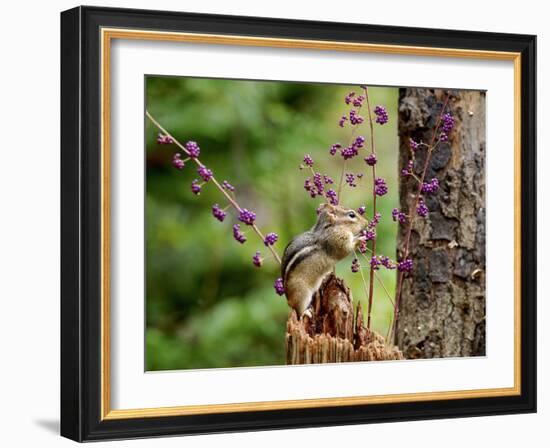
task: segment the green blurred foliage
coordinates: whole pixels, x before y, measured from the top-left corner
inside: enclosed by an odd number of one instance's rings
[[[170,166],[176,146],[156,144],[157,128],[147,119],[146,133],[146,370],[162,370],[269,365],[283,364],[285,324],[289,309],[284,298],[275,294],[272,283],[279,275],[279,266],[253,232],[247,232],[248,240],[243,246],[232,239],[231,225],[237,221],[232,209],[221,224],[211,214],[211,204],[226,205],[220,192],[211,184],[205,185],[200,196],[193,195],[190,189],[191,180],[198,177],[194,164],[188,163],[182,172]],[[180,142],[197,141],[201,148],[201,161],[213,170],[218,181],[226,179],[236,187],[240,206],[256,211],[258,225],[265,233],[273,231],[280,235],[275,248],[280,254],[293,236],[306,230],[314,224],[320,199],[311,199],[302,187],[308,173],[298,168],[304,154],[309,153],[315,160],[315,168],[337,180],[343,159],[329,156],[328,149],[335,142],[348,144],[351,129],[337,127],[338,118],[350,108],[342,102],[345,94],[357,87],[340,85],[282,82],[221,80],[155,76],[146,78],[146,102],[148,111]],[[378,248],[390,257],[395,258],[396,225],[391,221],[391,209],[397,206],[397,89],[372,87],[369,92],[372,109],[377,104],[385,105],[390,116],[389,124],[375,126],[376,147],[378,157],[377,174],[386,177],[390,192],[377,202],[383,218],[378,230]],[[348,207],[371,206],[372,200],[370,172],[363,161],[364,154],[350,163],[348,171],[366,174],[356,189],[346,187],[341,202]],[[393,307],[379,282],[375,280],[374,329],[385,336]],[[351,274],[351,257],[338,265],[337,274],[343,277],[366,310],[366,295],[359,274]],[[380,270],[379,275],[393,298],[395,285],[395,272]],[[263,268],[255,268],[250,260],[257,249],[266,257]],[[368,123],[366,119],[359,132],[369,140]],[[368,282],[368,268],[363,271]]]

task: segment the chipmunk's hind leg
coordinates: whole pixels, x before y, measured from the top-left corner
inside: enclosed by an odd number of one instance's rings
[[[310,308],[314,291],[303,281],[297,279],[290,284],[286,286],[287,299],[290,306],[295,309],[300,318],[305,315],[312,317],[312,312]]]

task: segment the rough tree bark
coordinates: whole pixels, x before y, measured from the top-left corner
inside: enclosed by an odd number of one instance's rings
[[[441,188],[434,194],[424,196],[430,212],[428,219],[415,218],[410,243],[410,255],[414,264],[413,272],[404,279],[399,317],[396,329],[396,341],[406,358],[423,358],[485,355],[485,92],[452,91],[448,107],[455,118],[456,126],[448,143],[441,143],[433,153],[426,179],[438,178]],[[429,143],[444,100],[444,91],[438,90],[407,88],[400,90],[399,100],[400,172],[410,158],[409,139]],[[400,203],[402,210],[408,210],[419,184],[412,178],[403,178],[400,187]],[[420,148],[416,154],[415,173],[419,172],[424,165],[426,154],[425,148]],[[407,223],[398,232],[398,258],[403,254]]]
[[[286,358],[287,364],[303,364],[404,359],[401,353],[396,347],[386,345],[383,337],[374,332],[370,331],[364,326],[363,315],[360,304],[354,309],[351,291],[345,285],[343,281],[332,274],[323,284],[314,297],[313,315],[311,319],[305,317],[300,321],[293,309],[287,321],[286,346]]]

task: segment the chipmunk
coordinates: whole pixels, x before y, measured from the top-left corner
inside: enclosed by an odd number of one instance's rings
[[[288,303],[301,317],[305,314],[311,317],[310,305],[314,294],[318,290],[326,276],[332,272],[337,262],[349,255],[365,239],[361,235],[361,231],[367,226],[368,222],[362,215],[351,209],[324,203],[318,209],[319,215],[316,223],[312,229],[297,236],[288,244],[284,251],[281,269],[282,278]]]

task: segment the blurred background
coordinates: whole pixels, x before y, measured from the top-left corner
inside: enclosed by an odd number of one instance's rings
[[[246,244],[240,245],[232,237],[232,225],[238,221],[230,208],[223,224],[212,217],[211,208],[214,203],[226,206],[223,196],[211,182],[205,185],[199,197],[191,193],[191,181],[198,177],[194,164],[188,163],[181,172],[173,168],[170,162],[177,146],[157,144],[158,129],[146,119],[146,371],[270,365],[284,364],[286,320],[290,311],[284,296],[277,296],[273,288],[274,280],[280,276],[279,266],[254,232],[248,231]],[[257,213],[257,224],[264,233],[277,232],[280,238],[274,247],[280,255],[292,237],[310,228],[316,221],[316,209],[322,199],[312,199],[302,186],[309,172],[298,169],[305,153],[310,154],[315,161],[315,169],[338,180],[342,162],[341,156],[329,156],[329,147],[336,142],[348,145],[351,129],[338,127],[338,119],[350,109],[344,102],[345,95],[358,86],[284,82],[225,80],[148,76],[146,80],[146,108],[181,143],[194,139],[201,148],[200,158],[220,182],[225,179],[235,186],[239,204]],[[391,219],[391,209],[398,206],[397,175],[398,140],[397,131],[397,88],[369,87],[371,108],[379,104],[386,106],[390,119],[386,125],[374,125],[378,160],[377,174],[386,178],[390,191],[377,202],[383,218],[378,228],[378,246],[383,253],[395,259],[397,225]],[[371,216],[370,170],[362,160],[365,154],[348,164],[349,172],[366,174],[356,188],[344,187],[341,203],[349,207],[367,206],[367,217]],[[380,284],[375,280],[374,329],[385,336],[391,319],[392,306]],[[337,265],[337,273],[352,289],[355,302],[361,301],[366,312],[366,296],[360,275],[351,273],[351,256]],[[395,289],[395,271],[380,270],[379,274],[393,299]],[[266,259],[260,269],[251,261],[257,249]],[[369,141],[368,120],[358,132]],[[365,266],[364,273],[368,282],[368,270]]]

